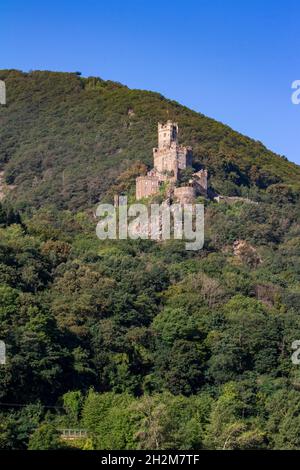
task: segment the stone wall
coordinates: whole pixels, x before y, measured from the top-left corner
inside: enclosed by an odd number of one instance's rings
[[[259,205],[259,203],[252,200],[248,198],[241,197],[235,196],[227,196],[219,195],[215,197],[214,196],[214,200],[219,203],[223,202],[229,204],[234,204],[238,202],[243,202],[249,204],[255,205]]]
[[[174,188],[174,196],[175,200],[181,204],[192,204],[194,201],[195,195],[195,191],[194,187],[190,186],[185,186],[187,187],[180,187]]]
[[[158,177],[154,176],[141,176],[136,179],[136,199],[139,200],[145,197],[148,197],[152,195],[157,193],[159,190],[160,182]]]
[[[208,174],[207,170],[205,170],[201,169],[201,170],[193,174],[195,183],[196,194],[201,195],[206,197],[207,196],[208,182]]]
[[[172,175],[177,177],[178,166],[177,159],[177,152],[176,145],[172,145],[171,147],[165,148],[158,148],[153,149],[154,167],[159,173],[169,172],[174,174]]]
[[[154,166],[157,171],[161,173],[166,172],[173,172],[176,180],[177,179],[178,169],[186,169],[187,167],[192,165],[192,151],[190,147],[185,147],[172,143],[170,147],[158,148],[154,148],[153,151]]]
[[[178,168],[181,169],[185,169],[189,166],[192,166],[192,148],[190,147],[177,146],[177,154]]]

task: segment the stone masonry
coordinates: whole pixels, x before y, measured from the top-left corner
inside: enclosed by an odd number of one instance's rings
[[[158,177],[157,176],[145,175],[146,176],[141,176],[136,179],[136,199],[138,200],[143,198],[144,197],[148,197],[158,192],[159,191],[160,181]]]
[[[145,176],[141,176],[136,179],[136,199],[138,200],[156,194],[159,190],[160,185],[164,182],[169,182],[173,188],[174,197],[180,202],[190,201],[198,194],[206,196],[207,192],[207,170],[201,170],[193,175],[193,177],[188,186],[177,188],[175,186],[178,179],[180,170],[183,170],[192,165],[192,148],[178,145],[178,124],[169,120],[164,124],[158,123],[158,147],[153,149],[154,168]]]

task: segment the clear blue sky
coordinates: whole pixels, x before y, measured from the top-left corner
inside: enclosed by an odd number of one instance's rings
[[[291,103],[291,85],[294,80],[300,80],[300,0],[174,0],[170,1],[154,0],[149,1],[137,0],[60,0],[1,0],[0,7],[0,68],[15,68],[24,70],[41,69],[64,71],[81,71],[84,76],[93,75],[122,82],[130,87],[153,90],[231,126],[241,132],[263,142],[271,149],[300,164],[300,107]]]

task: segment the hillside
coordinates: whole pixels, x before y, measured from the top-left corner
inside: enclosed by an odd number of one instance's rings
[[[62,449],[69,445],[60,438],[60,429],[83,429],[88,437],[72,443],[72,449],[177,449],[190,450],[211,449],[300,449],[300,398],[299,349],[293,352],[292,344],[300,339],[300,242],[299,167],[272,153],[261,144],[242,136],[223,125],[187,109],[154,93],[129,89],[117,83],[63,73],[2,71],[0,77],[7,82],[8,105],[0,108],[1,138],[1,170],[11,189],[5,201],[0,203],[0,340],[6,343],[6,363],[0,366],[0,449]],[[205,199],[205,244],[201,251],[186,251],[184,241],[174,240],[159,243],[148,240],[99,240],[95,234],[96,221],[88,211],[101,197],[110,199],[116,190],[134,191],[134,176],[145,169],[145,164],[152,164],[151,148],[156,144],[157,121],[169,117],[179,122],[182,142],[194,146],[195,165],[208,166],[211,187],[223,194],[249,195],[260,204],[248,204],[241,200],[231,204]]]
[[[152,161],[151,149],[156,145],[157,122],[170,118],[179,122],[181,142],[193,146],[195,165],[205,165],[209,171],[210,185],[218,192],[228,195],[249,195],[257,199],[259,191],[274,185],[271,191],[277,193],[276,185],[288,185],[290,189],[284,188],[288,192],[299,191],[300,167],[269,151],[260,143],[243,136],[226,126],[152,92],[130,89],[117,83],[96,78],[81,78],[77,73],[59,73],[43,71],[35,71],[28,73],[12,70],[1,70],[0,79],[5,80],[7,88],[7,106],[0,107],[0,170],[4,170],[4,181],[13,187],[9,197],[17,208],[38,207],[51,203],[60,208],[76,210],[92,206],[105,194],[121,172],[131,167],[135,160],[151,165]]]

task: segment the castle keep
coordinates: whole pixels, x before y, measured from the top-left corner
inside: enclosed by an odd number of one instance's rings
[[[158,147],[153,149],[154,168],[150,171],[145,176],[141,176],[136,179],[136,200],[156,194],[159,190],[160,186],[163,182],[169,182],[171,190],[175,199],[182,203],[188,203],[192,202],[195,196],[200,194],[206,196],[207,192],[207,170],[201,170],[193,175],[187,186],[176,187],[180,177],[180,171],[192,166],[192,148],[178,145],[178,124],[169,120],[166,124],[158,123]]]
[[[167,176],[176,180],[178,175],[178,170],[183,169],[192,164],[192,152],[190,147],[178,146],[178,127],[177,123],[173,123],[169,121],[165,125],[158,123],[158,148],[153,148],[154,169],[159,173]]]

